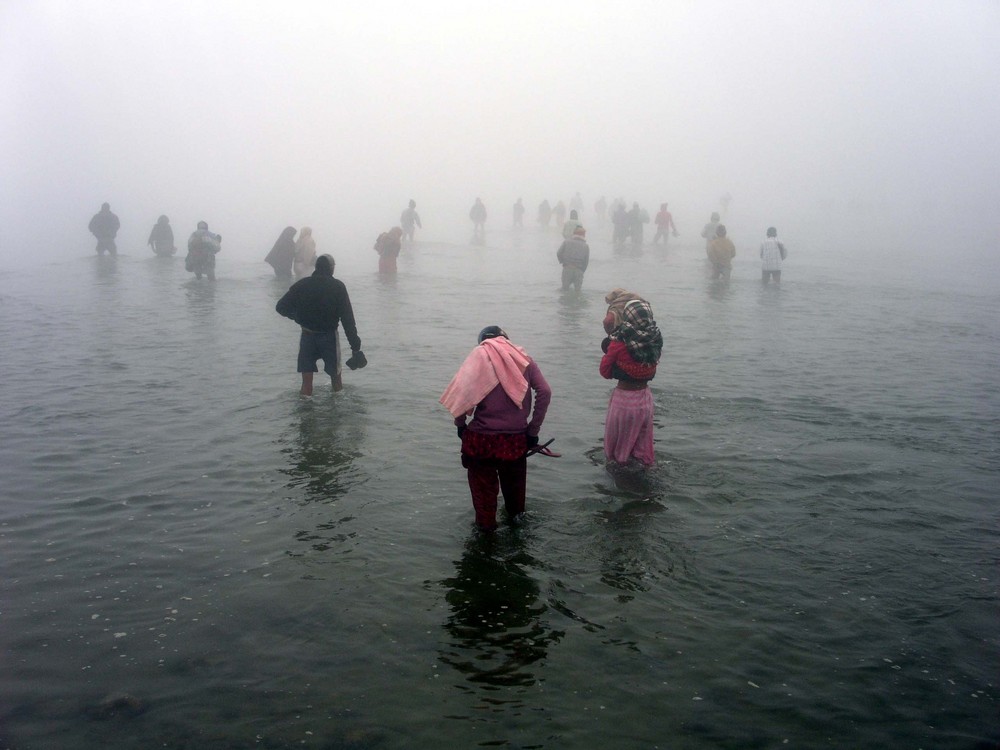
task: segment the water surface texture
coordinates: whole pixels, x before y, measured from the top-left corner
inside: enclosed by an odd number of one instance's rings
[[[369,368],[344,374],[345,390],[335,395],[321,377],[311,401],[298,397],[297,328],[273,310],[284,289],[265,265],[219,256],[218,283],[195,282],[178,259],[159,260],[136,250],[114,260],[91,257],[0,273],[2,496],[0,504],[0,748],[128,748],[746,748],[801,747],[990,748],[1000,743],[997,562],[1000,423],[1000,296],[994,291],[814,259],[793,244],[781,288],[761,286],[753,248],[740,247],[731,284],[709,283],[698,242],[616,256],[598,231],[582,294],[560,293],[556,234],[523,233],[489,232],[485,247],[425,242],[403,249],[398,279],[379,279],[374,252],[337,267],[352,296]],[[563,457],[529,459],[527,525],[478,537],[451,418],[436,401],[483,326],[499,323],[536,358],[555,393],[542,434]],[[610,384],[598,376],[605,292],[619,285],[650,299],[666,341],[655,392],[658,468],[649,478],[615,482],[604,469],[601,440]]]

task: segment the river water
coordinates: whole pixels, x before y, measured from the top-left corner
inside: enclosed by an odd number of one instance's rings
[[[336,271],[350,290],[369,367],[344,374],[345,390],[335,395],[320,377],[315,398],[298,397],[297,328],[272,309],[284,290],[264,264],[219,255],[218,283],[195,282],[178,259],[158,260],[137,249],[111,261],[93,256],[0,272],[2,495],[0,506],[0,748],[172,748],[747,748],[800,747],[990,748],[1000,744],[997,485],[1000,467],[1000,295],[987,284],[946,284],[791,249],[781,287],[762,287],[752,250],[740,248],[730,285],[708,282],[698,242],[619,256],[598,236],[581,295],[559,292],[556,235],[492,232],[485,247],[425,240],[403,250],[398,279],[379,279],[374,252],[346,255]],[[563,456],[529,459],[527,524],[478,537],[451,419],[436,400],[484,325],[499,324],[537,360],[555,393],[542,433]],[[604,471],[601,438],[610,385],[597,374],[605,293],[619,285],[650,299],[666,342],[655,382],[657,469],[651,476],[613,479]]]

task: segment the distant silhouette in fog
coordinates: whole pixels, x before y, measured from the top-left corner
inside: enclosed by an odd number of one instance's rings
[[[668,203],[662,203],[661,207],[654,220],[657,230],[652,241],[654,245],[658,244],[660,238],[662,237],[664,246],[667,245],[670,234],[677,238],[678,233],[674,224],[672,215],[668,208]]]
[[[732,265],[732,259],[735,255],[735,246],[727,236],[726,226],[720,223],[716,228],[716,236],[710,244],[708,255],[712,268],[711,279],[722,279],[728,281],[730,277]]]
[[[176,253],[177,249],[174,243],[174,235],[167,216],[162,214],[156,223],[153,227],[148,240],[148,244],[156,255],[162,257],[168,257],[172,256]]]
[[[540,227],[547,228],[551,222],[552,211],[551,207],[546,198],[539,204],[538,211],[538,215],[537,220]]]
[[[568,290],[571,286],[580,292],[585,271],[589,264],[590,250],[585,238],[586,231],[583,226],[576,226],[572,237],[564,240],[557,252],[557,259],[562,266],[562,290]]]
[[[782,261],[787,257],[787,251],[784,245],[777,238],[777,231],[775,227],[768,227],[766,234],[766,238],[760,247],[760,255],[762,262],[762,283],[767,284],[773,278],[776,284],[781,282]]]
[[[470,210],[469,215],[474,224],[474,228],[472,240],[474,243],[481,244],[485,241],[485,222],[487,218],[487,213],[486,208],[479,197],[477,197],[474,204]]]
[[[206,222],[200,221],[197,225],[196,231],[191,234],[188,241],[188,253],[185,259],[185,266],[187,270],[194,273],[197,279],[201,279],[204,274],[211,281],[215,281],[216,254],[221,251],[221,235],[210,232]]]
[[[296,254],[295,235],[297,230],[289,225],[281,233],[270,251],[265,258],[265,262],[272,266],[276,278],[283,279],[292,279],[294,261]]]
[[[705,243],[706,254],[709,254],[712,243],[717,235],[716,234],[716,230],[720,222],[720,215],[716,212],[712,212],[709,222],[705,224],[701,233],[701,237],[705,238],[706,242]]]
[[[112,257],[117,255],[115,239],[120,226],[120,221],[116,214],[111,212],[109,203],[103,203],[99,212],[93,216],[88,225],[88,229],[97,239],[96,252],[102,257],[106,250]]]
[[[522,199],[519,197],[512,207],[512,226],[519,228],[523,227],[523,218],[525,211]]]
[[[397,270],[397,258],[401,250],[401,239],[403,235],[403,229],[399,227],[394,227],[387,232],[381,233],[376,240],[374,247],[379,256],[379,274],[395,274]]]
[[[412,198],[407,207],[402,213],[400,217],[400,225],[403,235],[409,243],[414,240],[415,228],[422,228],[422,224],[419,215],[416,210],[416,203]]]

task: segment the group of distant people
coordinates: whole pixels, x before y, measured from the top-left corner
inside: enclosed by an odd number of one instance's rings
[[[722,224],[719,213],[713,212],[700,234],[706,241],[705,249],[710,268],[710,273],[713,280],[729,281],[732,268],[732,261],[736,253],[735,245],[727,235],[726,225]],[[762,264],[762,282],[766,284],[772,281],[780,284],[782,263],[787,256],[787,249],[777,238],[777,229],[773,226],[766,229],[766,239],[760,244],[759,254]]]
[[[527,457],[536,453],[558,457],[538,438],[553,394],[537,363],[497,325],[480,330],[477,343],[439,398],[452,415],[461,446],[461,463],[466,470],[477,527],[486,533],[496,530],[498,501],[501,493],[509,522],[519,525],[525,510]],[[617,287],[604,297],[608,307],[602,323],[605,333],[598,370],[603,378],[617,381],[607,407],[603,446],[609,470],[626,466],[651,467],[655,464],[653,433],[654,400],[648,384],[655,376],[664,343],[649,302],[637,293]],[[285,227],[265,259],[278,278],[295,280],[275,306],[278,313],[300,325],[297,371],[301,374],[301,395],[311,397],[320,358],[335,392],[343,388],[339,331],[342,325],[352,354],[345,364],[352,370],[367,366],[347,288],[334,274],[335,262],[330,254],[317,255],[311,228]],[[568,219],[560,217],[559,203],[544,223],[556,215],[564,238],[555,255],[562,266],[562,288],[580,290],[591,257],[579,203],[570,210]],[[423,227],[412,199],[400,218],[400,225],[380,234],[375,243],[380,273],[394,273],[404,238],[412,241],[415,227]],[[211,232],[203,220],[189,238],[186,269],[214,281],[215,255],[221,250],[221,236]],[[713,278],[729,279],[735,248],[716,212],[702,230]],[[629,211],[620,200],[611,205],[616,242],[641,242],[648,215],[636,202]],[[106,202],[88,226],[98,241],[97,253],[116,255],[115,239],[121,224]],[[771,226],[760,249],[763,282],[779,282],[786,249]],[[160,216],[147,242],[157,255],[170,257],[177,252],[168,218]],[[665,202],[656,218],[657,232],[654,243],[678,234]],[[475,238],[482,240],[487,210],[478,197],[470,212]],[[515,223],[523,219],[523,201],[515,203]],[[544,200],[539,210],[539,224],[547,213]]]

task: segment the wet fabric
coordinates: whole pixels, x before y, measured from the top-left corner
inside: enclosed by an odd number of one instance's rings
[[[302,331],[300,338],[300,344],[297,362],[297,372],[318,372],[317,362],[320,358],[324,361],[324,371],[332,377],[340,372],[339,361],[339,349],[338,332],[317,333]]]
[[[610,397],[606,419],[604,438],[604,451],[607,459],[626,464],[632,457],[647,466],[655,463],[653,440],[653,426],[654,402],[650,389],[628,390],[615,387]]]
[[[484,530],[495,530],[498,493],[502,492],[506,511],[510,518],[525,510],[526,483],[526,459],[527,441],[525,433],[507,434],[488,434],[466,429],[462,437],[462,464],[466,469],[477,525]]]

